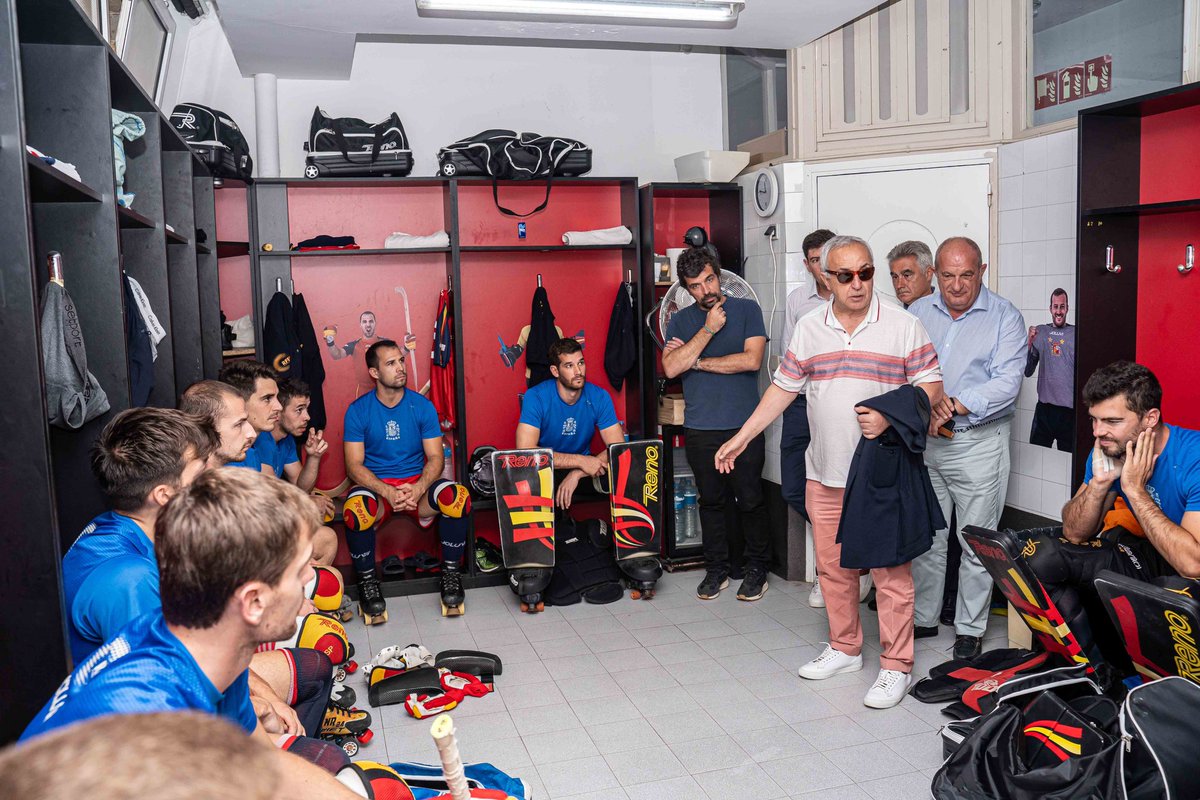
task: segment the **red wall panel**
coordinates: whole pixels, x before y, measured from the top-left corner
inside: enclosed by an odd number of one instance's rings
[[[1191,213],[1148,216],[1141,218],[1138,263],[1137,360],[1155,372],[1164,388],[1163,412],[1168,422],[1200,429],[1200,382],[1197,378],[1197,367],[1200,363],[1200,338],[1196,315],[1200,305],[1200,270],[1182,276],[1176,268],[1184,260],[1184,248],[1189,242],[1200,247],[1200,211]]]
[[[709,200],[707,196],[685,197],[674,197],[657,195],[654,199],[654,251],[660,255],[665,255],[668,248],[684,248],[683,236],[690,227],[701,226],[708,232],[710,224]]]
[[[425,187],[330,188],[315,184],[311,186],[288,187],[288,204],[290,236],[293,243],[322,234],[355,236],[357,244],[364,249],[382,248],[387,235],[400,231],[415,235],[425,235],[446,230],[442,187],[438,185]]]
[[[564,185],[555,184],[552,189],[550,205],[542,211],[522,220],[502,214],[494,202],[491,183],[459,185],[459,210],[461,245],[466,246],[511,246],[528,245],[561,246],[563,232],[609,228],[622,225],[620,185],[596,184]],[[537,207],[545,197],[545,184],[502,184],[499,191],[499,202],[517,213],[524,213]],[[518,224],[523,221],[526,225],[526,237],[523,241],[518,235]]]
[[[621,251],[558,252],[523,255],[511,252],[462,254],[462,300],[464,312],[461,324],[465,362],[459,371],[465,381],[468,453],[484,443],[507,449],[515,444],[515,430],[519,415],[518,395],[526,390],[524,355],[509,369],[499,356],[501,338],[506,346],[514,346],[523,327],[530,324],[532,296],[536,288],[537,275],[541,273],[557,325],[567,337],[584,330],[587,379],[613,394],[618,419],[626,420],[624,393],[614,392],[603,370],[603,355],[613,300],[624,275]]]
[[[1200,129],[1200,106],[1144,117],[1141,126],[1140,202],[1144,204],[1175,201],[1200,197],[1200,150],[1197,146],[1197,133]]]

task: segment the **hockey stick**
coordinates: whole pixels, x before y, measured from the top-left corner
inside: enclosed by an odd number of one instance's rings
[[[458,749],[453,722],[449,714],[441,714],[434,721],[431,727],[431,733],[437,747],[442,764],[443,772],[452,800],[470,800],[470,792],[464,773],[463,766]]]

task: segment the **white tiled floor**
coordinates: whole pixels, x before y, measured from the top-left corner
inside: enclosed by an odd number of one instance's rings
[[[864,670],[816,683],[797,678],[796,667],[818,653],[827,634],[824,611],[806,606],[809,584],[787,582],[771,574],[768,594],[756,603],[736,601],[736,582],[715,601],[698,601],[693,592],[703,572],[664,574],[655,600],[550,608],[538,615],[522,615],[508,587],[469,590],[465,617],[442,619],[435,595],[388,599],[389,623],[367,628],[357,619],[347,626],[361,663],[385,645],[419,642],[433,651],[456,648],[480,649],[500,654],[504,666],[494,694],[466,701],[453,713],[464,760],[488,762],[527,781],[536,800],[699,800],[737,797],[874,799],[928,798],[930,778],[941,762],[938,728],[945,720],[937,707],[906,698],[900,706],[883,712],[864,707],[861,699],[878,672],[877,618],[862,604],[866,640]],[[413,720],[395,705],[373,710],[376,738],[359,753],[364,760],[438,763],[427,721]],[[942,636],[918,641],[915,673],[919,676],[948,657],[954,635],[943,627]],[[984,647],[1004,646],[1005,618],[991,617]],[[365,680],[358,674],[349,679],[365,702]]]

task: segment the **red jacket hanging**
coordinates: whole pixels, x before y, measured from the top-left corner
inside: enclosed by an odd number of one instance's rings
[[[433,343],[434,347],[431,356],[430,400],[434,404],[442,429],[448,432],[455,427],[456,408],[455,401],[452,326],[453,328],[452,295],[451,290],[442,290],[439,297],[439,304],[435,319]]]

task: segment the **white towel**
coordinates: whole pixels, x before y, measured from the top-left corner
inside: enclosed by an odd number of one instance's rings
[[[165,338],[166,333],[153,311],[147,296],[138,282],[128,275],[126,277],[129,283],[140,313],[147,328],[153,359],[157,360],[157,344]]]
[[[429,235],[415,235],[403,232],[395,232],[386,237],[383,247],[387,249],[441,248],[445,248],[450,246],[449,234],[445,231],[439,231]]]
[[[564,244],[570,246],[603,245],[625,245],[631,243],[633,238],[632,233],[628,227],[619,226],[611,228],[585,231],[569,231],[563,234],[562,239]]]

